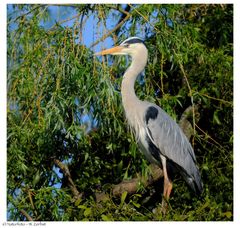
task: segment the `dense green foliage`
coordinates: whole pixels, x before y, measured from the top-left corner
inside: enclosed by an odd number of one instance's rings
[[[141,220],[233,220],[233,5],[83,5],[61,6],[39,5],[8,5],[7,47],[8,72],[7,141],[7,188],[8,212],[7,216],[9,220],[25,220],[29,219],[46,221],[89,220]],[[111,57],[100,59],[93,57],[94,47],[110,37],[116,42],[137,35],[145,39],[149,52],[149,60],[145,72],[146,77],[135,84],[139,98],[152,101],[159,105],[178,121],[183,111],[193,103],[199,107],[199,116],[192,116],[188,119],[194,124],[195,132],[192,141],[204,184],[204,191],[201,197],[196,197],[187,187],[181,177],[176,178],[168,212],[165,216],[161,213],[161,181],[144,189],[140,183],[139,191],[131,196],[125,193],[119,198],[111,195],[104,200],[99,201],[95,198],[98,192],[111,192],[111,186],[124,180],[129,180],[139,173],[145,175],[148,171],[148,164],[139,150],[125,120],[119,91],[122,75],[128,64],[126,57]],[[85,47],[84,32],[90,20],[97,38],[92,49]],[[56,160],[67,166],[74,186],[84,196],[76,200],[65,172],[57,166]],[[53,12],[61,11],[64,18],[54,18]]]

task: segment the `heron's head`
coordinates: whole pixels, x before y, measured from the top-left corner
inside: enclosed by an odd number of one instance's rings
[[[138,56],[147,56],[147,49],[145,45],[143,40],[137,37],[130,37],[124,41],[118,46],[112,47],[114,48],[107,49],[97,53],[94,54],[97,55],[105,55],[109,54],[114,55],[129,55],[133,57]]]

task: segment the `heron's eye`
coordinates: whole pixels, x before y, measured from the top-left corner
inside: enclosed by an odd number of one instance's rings
[[[128,44],[124,44],[125,49],[126,48],[129,48],[130,45]]]

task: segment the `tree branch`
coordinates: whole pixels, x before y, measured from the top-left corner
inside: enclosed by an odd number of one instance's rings
[[[73,181],[71,177],[71,175],[67,165],[63,164],[60,160],[56,159],[54,159],[55,166],[56,164],[62,171],[68,182],[68,185],[74,197],[74,201],[75,200],[82,198],[82,196],[83,194],[78,191],[76,186]]]
[[[120,18],[121,19],[119,19],[117,24],[120,24],[129,14],[130,9],[131,9],[130,5],[127,4],[125,7],[125,9],[121,8],[121,6],[120,5],[114,6],[116,5],[109,5],[108,7],[118,11],[122,14]],[[116,35],[117,36],[120,29],[120,27],[118,28],[114,31]]]
[[[99,43],[103,41],[109,36],[121,27],[125,22],[126,21],[131,17],[131,14],[128,13],[126,17],[118,24],[111,30],[100,38],[100,39],[93,43],[90,47],[91,48],[95,46]]]
[[[28,220],[29,221],[35,221],[33,219],[25,210],[21,209],[20,211]]]
[[[192,125],[188,119],[189,119],[193,118],[193,114],[194,112],[194,124],[195,124],[199,121],[200,115],[199,111],[198,113],[199,106],[197,105],[192,105],[185,109],[185,111],[183,112],[179,122],[180,129],[181,128],[187,137],[189,141],[191,137],[194,133],[194,129]]]
[[[128,15],[130,10],[130,6],[128,4],[125,9],[122,9],[120,6],[120,5],[115,6],[117,5],[107,5],[107,7],[118,11],[122,13],[123,14]],[[122,21],[121,18],[120,18],[118,22],[118,24]]]
[[[139,174],[137,174],[137,177],[132,179],[129,181],[122,181],[121,183],[114,186],[112,192],[114,196],[121,196],[123,192],[127,191],[130,195],[135,193],[136,192],[138,188],[140,183],[145,187],[146,187],[153,184],[155,182],[162,177],[163,177],[163,173],[162,169],[158,166],[154,164],[150,164],[151,174],[146,178],[145,178]]]
[[[18,16],[14,19],[8,22],[7,21],[7,25],[11,23],[14,23],[19,19],[25,16],[26,16],[34,11],[39,8],[44,6],[49,7],[45,4],[40,4],[35,7],[29,10],[29,11]]]

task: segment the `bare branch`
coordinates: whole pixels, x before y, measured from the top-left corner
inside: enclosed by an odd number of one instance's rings
[[[193,115],[194,112],[195,123],[199,121],[200,113],[198,112],[199,106],[197,105],[193,105],[195,106],[190,106],[187,108],[185,110],[182,114],[181,118],[179,122],[179,125],[181,129],[182,129],[187,137],[189,141],[191,137],[194,133],[194,130],[192,124],[191,124],[188,119]]]
[[[130,195],[136,192],[138,188],[140,183],[145,187],[146,187],[152,184],[162,177],[163,177],[163,172],[161,168],[156,165],[152,164],[150,166],[151,171],[151,175],[148,176],[150,177],[145,178],[139,174],[138,174],[136,178],[134,178],[129,181],[124,181],[114,186],[112,192],[114,196],[121,196],[123,192],[127,191]]]
[[[198,94],[202,96],[204,96],[210,99],[218,101],[224,104],[227,104],[233,107],[233,102],[221,99],[210,96],[210,95],[199,92],[193,90],[193,92]]]
[[[56,26],[56,25],[60,25],[64,23],[72,20],[77,18],[81,16],[81,13],[79,13],[75,15],[66,19],[60,21],[54,24],[48,31],[52,31]]]
[[[117,5],[107,5],[107,7],[118,11],[122,13],[123,14],[128,15],[129,14],[129,10],[127,6],[125,10],[120,7],[118,6],[120,5],[115,6]]]
[[[25,210],[21,209],[20,212],[26,217],[28,221],[35,221],[33,219]]]
[[[150,22],[150,20],[136,9],[133,5],[129,4],[128,5],[138,14],[149,24],[155,29],[157,33],[160,33],[161,32],[154,24]]]
[[[23,18],[25,16],[26,16],[31,13],[37,9],[41,7],[45,7],[44,6],[48,7],[48,6],[44,4],[45,5],[39,4],[41,5],[38,5],[27,12],[23,14],[22,14],[19,16],[18,16],[14,19],[8,22],[7,25],[11,23],[15,23],[18,19]]]
[[[70,190],[71,190],[74,197],[74,200],[76,200],[80,198],[82,198],[82,196],[83,194],[78,191],[76,186],[73,181],[71,177],[71,175],[67,165],[63,164],[60,160],[56,159],[54,159],[55,166],[56,164],[62,171],[64,175],[67,179]]]
[[[131,14],[127,14],[127,16],[118,24],[114,28],[104,35],[98,40],[91,45],[90,48],[94,47],[95,46],[99,43],[103,41],[117,30],[131,17]]]

